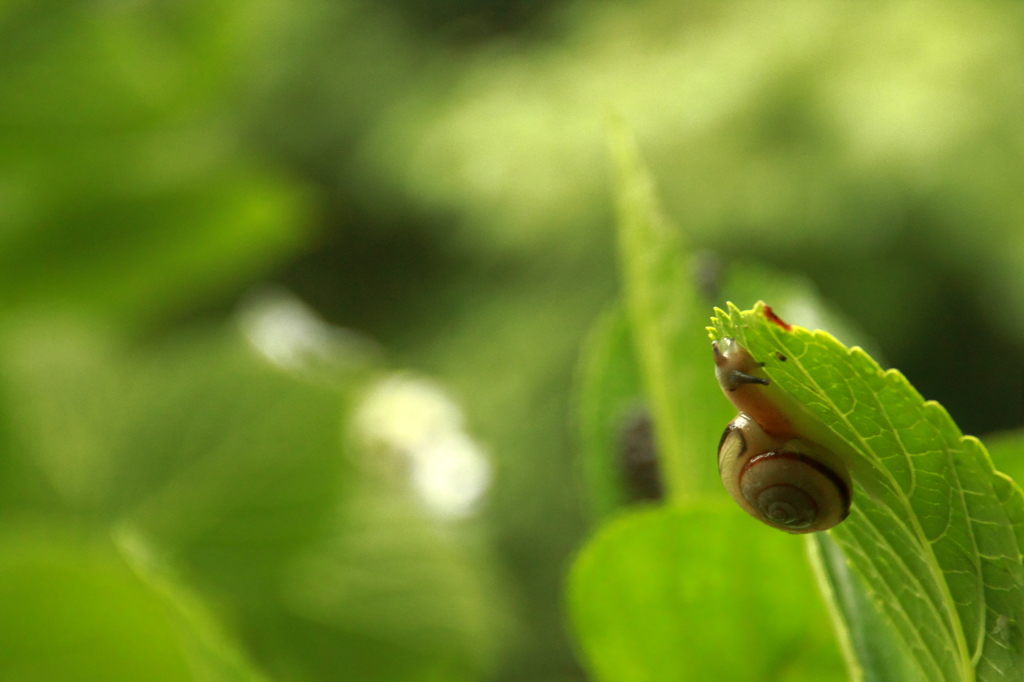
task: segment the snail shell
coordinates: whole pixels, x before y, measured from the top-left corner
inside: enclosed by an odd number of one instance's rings
[[[718,461],[721,478],[731,497],[748,513],[770,526],[792,533],[805,533],[827,530],[847,518],[851,502],[851,485],[847,471],[833,454],[821,446],[799,438],[783,441],[769,436],[748,416],[741,414],[726,428],[720,443]]]
[[[741,412],[726,428],[719,445],[718,464],[723,483],[730,495],[745,511],[770,526],[792,533],[805,533],[827,530],[846,518],[850,510],[852,485],[848,470],[839,457],[824,447],[799,436],[765,390],[769,383],[762,370],[763,364],[756,362],[748,352],[731,339],[724,339],[722,346],[714,344],[716,375],[725,394]]]

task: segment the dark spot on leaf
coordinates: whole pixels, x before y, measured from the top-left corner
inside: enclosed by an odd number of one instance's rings
[[[711,251],[701,251],[694,254],[691,263],[691,267],[697,288],[708,301],[714,301],[718,299],[720,292],[723,270],[721,258],[715,253]]]
[[[787,357],[781,353],[776,351],[775,355],[778,360],[782,362],[783,362],[787,361]]]
[[[624,417],[619,431],[618,448],[619,469],[628,502],[656,501],[661,500],[664,494],[656,445],[653,422],[648,411],[642,408],[633,410]]]

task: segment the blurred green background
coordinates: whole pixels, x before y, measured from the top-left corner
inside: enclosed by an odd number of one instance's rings
[[[102,0],[80,2],[0,2],[0,680],[357,680],[570,682],[584,679],[566,632],[562,593],[565,570],[591,524],[573,429],[573,380],[582,338],[618,291],[603,122],[614,112],[635,132],[672,217],[702,253],[697,275],[715,301],[716,272],[741,259],[804,276],[928,397],[943,403],[966,433],[981,435],[1024,426],[1024,7],[1011,2],[583,2],[576,0]]]

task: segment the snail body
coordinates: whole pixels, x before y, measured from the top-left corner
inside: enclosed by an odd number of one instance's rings
[[[748,513],[768,525],[792,533],[806,533],[827,530],[847,518],[852,500],[852,485],[848,470],[841,459],[828,449],[795,433],[791,424],[765,390],[770,383],[761,370],[763,364],[755,361],[748,352],[731,339],[726,339],[721,347],[714,343],[716,374],[724,393],[741,412],[726,428],[719,445],[718,464],[723,483],[732,498]]]
[[[716,376],[723,391],[740,413],[745,414],[759,424],[764,431],[780,438],[789,435],[795,435],[789,420],[785,417],[764,389],[769,383],[762,370],[764,363],[757,362],[748,351],[732,339],[724,339],[721,345],[716,342],[712,343],[715,358]]]

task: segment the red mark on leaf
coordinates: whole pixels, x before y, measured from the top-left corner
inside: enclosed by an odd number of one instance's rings
[[[787,323],[775,314],[770,306],[766,305],[764,307],[764,314],[768,320],[776,324],[786,331],[791,331],[791,325]]]

